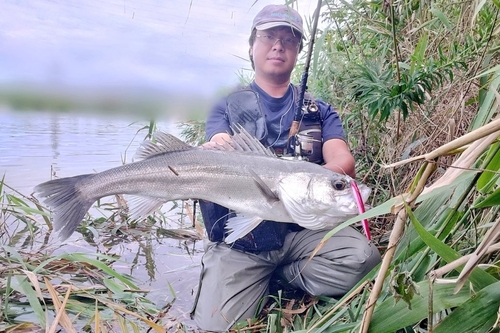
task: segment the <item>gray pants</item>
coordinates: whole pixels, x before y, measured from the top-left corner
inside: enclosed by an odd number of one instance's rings
[[[255,317],[257,308],[262,298],[267,296],[269,283],[273,274],[277,274],[294,287],[303,290],[312,295],[322,295],[334,297],[341,297],[363,278],[381,259],[379,252],[365,237],[353,228],[349,227],[337,232],[306,265],[312,252],[327,232],[323,231],[304,230],[287,234],[283,248],[279,250],[263,252],[256,254],[234,250],[224,243],[209,243],[202,259],[202,269],[198,295],[193,309],[195,322],[202,330],[217,331],[227,331],[238,321]]]

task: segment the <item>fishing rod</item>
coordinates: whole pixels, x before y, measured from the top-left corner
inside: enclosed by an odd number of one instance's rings
[[[318,0],[318,3],[314,14],[314,18],[313,25],[311,33],[311,39],[309,45],[305,64],[304,71],[301,78],[299,94],[298,101],[294,115],[293,121],[291,125],[288,137],[288,153],[295,156],[296,152],[296,146],[298,143],[296,139],[296,135],[297,135],[302,117],[302,110],[304,102],[304,98],[307,85],[310,63],[316,35],[319,18],[320,11],[322,3],[322,0]]]
[[[287,152],[293,156],[296,156],[296,147],[300,144],[297,139],[297,135],[302,117],[305,92],[307,87],[307,83],[311,58],[314,45],[322,2],[322,0],[319,0],[314,15],[314,19],[311,34],[311,39],[308,47],[308,51],[305,64],[304,71],[301,78],[298,101],[289,133],[288,140]],[[351,181],[352,188],[360,214],[365,213],[365,207],[359,190],[354,180]],[[363,229],[368,240],[371,241],[371,235],[368,220],[363,218],[362,223]]]

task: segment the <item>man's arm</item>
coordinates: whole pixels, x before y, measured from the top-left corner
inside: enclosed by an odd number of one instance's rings
[[[356,177],[355,170],[355,161],[349,149],[347,144],[343,140],[339,139],[332,139],[325,141],[322,148],[323,158],[325,162],[324,167],[338,173],[342,174],[346,174],[354,178]]]

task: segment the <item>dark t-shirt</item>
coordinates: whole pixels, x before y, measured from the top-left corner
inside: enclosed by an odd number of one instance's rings
[[[296,89],[290,86],[284,96],[279,98],[275,98],[271,96],[264,91],[253,82],[248,86],[258,94],[262,110],[266,118],[267,128],[268,133],[266,141],[268,147],[279,148],[283,148],[286,144],[288,135],[293,119],[295,111],[295,105],[294,100],[298,98]],[[322,141],[324,142],[330,139],[345,139],[342,123],[336,111],[328,104],[317,98],[316,103],[318,106],[322,121]],[[222,98],[212,110],[206,124],[206,135],[208,141],[217,133],[227,133],[232,134],[226,112],[226,98]]]

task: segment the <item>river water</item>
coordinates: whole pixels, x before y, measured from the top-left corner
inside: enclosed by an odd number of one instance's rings
[[[34,186],[55,176],[64,177],[87,173],[99,172],[131,161],[136,150],[147,134],[148,121],[137,121],[131,119],[89,114],[37,112],[15,112],[0,108],[0,177],[5,175],[5,183],[23,195],[30,196]],[[201,242],[160,238],[148,235],[139,241],[121,241],[106,246],[105,254],[118,254],[121,259],[112,267],[120,273],[132,275],[140,288],[150,291],[147,297],[161,307],[172,302],[172,306],[168,315],[190,326],[194,326],[188,315],[192,305],[198,282],[202,249]],[[104,252],[102,244],[98,245],[87,242],[79,233],[75,232],[70,238],[61,245],[56,238],[51,236],[50,241],[57,249],[54,254],[79,252],[88,253]],[[156,125],[161,130],[179,136],[180,131],[175,123],[161,122]],[[185,226],[175,223],[171,228],[182,228]]]

